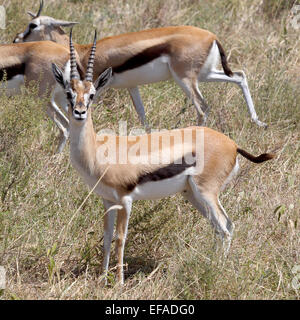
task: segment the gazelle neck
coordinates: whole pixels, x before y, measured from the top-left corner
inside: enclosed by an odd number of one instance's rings
[[[96,157],[96,135],[93,126],[91,114],[91,110],[88,110],[88,116],[86,120],[81,122],[71,117],[70,120],[70,153],[72,162],[75,166],[79,165],[83,170],[88,170],[87,174],[93,174],[95,169]]]
[[[64,31],[59,28],[60,29],[56,29],[58,28],[51,30],[49,35],[50,37],[49,41],[50,40],[57,43],[62,45],[66,47],[70,46],[69,45],[69,39],[68,35],[63,32]]]

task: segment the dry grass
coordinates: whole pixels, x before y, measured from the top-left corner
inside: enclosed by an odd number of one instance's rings
[[[114,284],[114,269],[109,276],[112,286],[103,287],[99,272],[102,259],[103,207],[100,199],[92,194],[78,212],[78,209],[88,194],[88,190],[70,165],[68,148],[60,155],[54,155],[57,131],[44,113],[46,101],[37,99],[33,89],[18,97],[8,98],[1,96],[0,115],[0,264],[7,269],[7,288],[0,293],[2,299],[299,299],[299,292],[291,287],[293,266],[300,265],[300,230],[299,226],[300,198],[300,109],[299,59],[300,55],[299,30],[294,30],[289,23],[292,1],[228,0],[137,1],[70,1],[46,0],[45,14],[81,22],[81,26],[74,29],[74,38],[83,44],[92,40],[94,25],[103,36],[165,25],[188,24],[208,29],[217,34],[228,54],[232,69],[242,69],[247,73],[251,92],[260,118],[269,124],[268,130],[260,129],[250,122],[240,89],[229,84],[201,84],[202,91],[212,108],[208,125],[229,135],[242,147],[256,153],[277,150],[277,159],[259,166],[241,159],[241,169],[238,176],[222,195],[221,200],[236,227],[230,255],[224,263],[220,263],[213,249],[213,233],[207,221],[179,196],[157,201],[142,201],[134,204],[124,258],[128,264],[124,288]],[[140,88],[148,117],[154,128],[184,127],[196,123],[196,115],[179,88],[170,81]],[[127,91],[110,89],[104,94],[102,102],[95,108],[94,119],[97,130],[108,127],[117,130],[119,120],[127,120],[129,129],[140,126]],[[7,9],[7,30],[0,30],[0,43],[10,42],[28,21],[26,10],[32,10],[32,0],[19,1],[12,0],[3,2]]]

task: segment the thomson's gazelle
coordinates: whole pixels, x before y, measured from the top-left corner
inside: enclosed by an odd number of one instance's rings
[[[267,126],[258,119],[248,86],[246,76],[243,71],[231,71],[228,65],[225,52],[216,35],[206,30],[191,26],[171,26],[128,33],[104,38],[98,41],[95,56],[94,81],[107,67],[112,67],[113,73],[109,86],[115,88],[128,88],[134,105],[142,124],[146,124],[145,110],[137,86],[172,79],[179,85],[195,106],[198,117],[198,125],[205,123],[208,107],[198,87],[198,82],[230,82],[236,84],[241,88],[252,120],[259,126]],[[18,42],[42,40],[51,40],[67,46],[70,40],[60,26],[68,26],[68,22],[59,20],[46,16],[39,16],[42,10],[43,2],[42,0],[39,11],[32,19],[24,32],[17,35],[14,41]],[[74,44],[83,67],[87,66],[91,44],[86,45]],[[222,70],[217,70],[217,66],[221,57]],[[77,22],[69,22],[70,27]]]
[[[256,163],[263,162],[272,158],[272,154],[263,154],[257,157],[251,155],[237,146],[234,141],[222,134],[206,127],[192,127],[137,136],[120,136],[96,135],[93,127],[91,106],[95,95],[99,90],[107,86],[112,79],[112,69],[108,68],[93,82],[94,53],[96,48],[96,41],[94,41],[89,60],[85,79],[81,80],[76,68],[75,53],[71,36],[70,40],[71,70],[63,72],[53,63],[53,71],[57,81],[64,91],[69,102],[68,114],[70,129],[70,158],[74,167],[90,187],[95,187],[94,192],[102,197],[107,212],[104,219],[104,255],[103,268],[106,273],[108,269],[111,245],[115,220],[117,216],[117,224],[116,253],[118,262],[117,269],[117,277],[120,282],[124,283],[123,266],[124,246],[128,228],[128,223],[133,201],[145,199],[156,199],[180,193],[209,220],[217,233],[223,241],[226,253],[229,248],[233,230],[233,225],[218,199],[220,190],[238,168],[237,153]],[[117,211],[115,205],[121,206]]]

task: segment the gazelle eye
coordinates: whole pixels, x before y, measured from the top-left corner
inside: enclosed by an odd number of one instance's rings
[[[93,100],[94,96],[94,94],[90,94],[90,100]]]

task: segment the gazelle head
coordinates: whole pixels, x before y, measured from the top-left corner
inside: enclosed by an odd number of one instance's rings
[[[40,0],[40,7],[37,14],[35,14],[30,11],[27,12],[32,18],[24,32],[18,33],[14,39],[13,43],[36,41],[51,40],[59,43],[58,37],[66,34],[60,27],[72,27],[79,22],[71,22],[57,19],[47,16],[41,16],[41,14],[44,4],[43,0]]]
[[[65,73],[62,72],[57,65],[53,63],[52,66],[53,72],[56,80],[62,87],[65,93],[70,106],[69,111],[69,118],[72,118],[78,121],[82,121],[87,119],[88,111],[93,101],[95,95],[100,92],[100,90],[108,86],[112,75],[112,68],[107,69],[98,77],[93,84],[93,69],[95,57],[96,43],[96,31],[95,34],[94,41],[89,58],[86,72],[84,80],[81,80],[77,68],[75,52],[72,40],[72,29],[70,35],[70,77]]]

